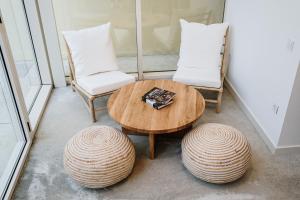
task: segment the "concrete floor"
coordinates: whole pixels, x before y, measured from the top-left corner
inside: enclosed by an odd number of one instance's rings
[[[89,114],[84,105],[77,94],[72,92],[70,88],[55,89],[38,130],[26,167],[14,194],[14,199],[37,199],[41,200],[78,199],[92,200],[97,199],[161,199],[166,200],[170,199],[223,200],[265,200],[300,199],[300,153],[287,152],[274,155],[270,153],[253,126],[230,95],[225,90],[222,112],[217,115],[212,107],[207,108],[205,113],[198,123],[215,122],[231,125],[242,131],[246,136],[251,144],[253,156],[251,166],[245,176],[233,183],[222,185],[213,185],[194,178],[184,167],[181,162],[180,138],[165,138],[158,141],[157,156],[155,160],[148,160],[148,141],[146,137],[140,136],[130,136],[136,147],[137,156],[133,173],[124,181],[106,189],[87,189],[80,186],[65,174],[62,163],[64,146],[71,137],[80,130],[92,124]],[[98,125],[103,124],[120,128],[108,115],[106,111],[98,113]],[[105,105],[106,99],[102,99],[101,104]]]

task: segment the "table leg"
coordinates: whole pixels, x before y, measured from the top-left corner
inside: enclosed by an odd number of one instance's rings
[[[126,128],[122,127],[122,132],[127,135],[128,133],[129,135],[129,132]]]
[[[153,134],[149,134],[149,156],[151,160],[153,160],[155,156],[155,135]]]
[[[190,132],[193,128],[192,124],[191,126],[187,127],[186,129],[182,130],[182,133],[181,133],[183,136]]]

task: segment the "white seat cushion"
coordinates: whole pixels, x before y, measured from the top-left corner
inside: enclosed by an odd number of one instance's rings
[[[220,70],[218,69],[205,69],[189,68],[179,67],[174,76],[173,75],[173,80],[179,82],[189,85],[206,87],[219,88],[221,87],[221,77]]]
[[[90,75],[97,73],[118,70],[117,62],[110,32],[111,23],[107,23],[96,27],[88,28],[76,31],[67,31],[63,32],[63,34],[70,50],[75,69],[75,76],[80,77]]]
[[[221,57],[222,46],[224,42],[224,38],[228,26],[229,25],[225,23],[219,24],[214,24],[208,25],[197,23],[190,23],[186,21],[181,19],[180,21],[181,27],[181,39],[179,59],[178,63],[178,67],[203,68],[220,68],[221,64],[222,56]]]
[[[123,86],[127,85],[127,84],[135,82],[135,77],[131,75],[129,75],[119,71],[113,71],[109,72],[105,72],[92,75],[79,78],[77,80],[78,85],[92,95],[96,95],[112,91],[120,88]]]

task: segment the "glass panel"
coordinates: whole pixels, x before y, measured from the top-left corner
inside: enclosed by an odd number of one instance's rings
[[[24,9],[23,0],[0,0],[1,10],[7,33],[11,49],[16,66],[22,90],[28,112],[30,110],[41,87],[41,81],[39,72],[33,47],[31,37],[28,26],[26,15]]]
[[[56,22],[60,40],[62,55],[64,62],[66,75],[69,75],[69,69],[67,61],[67,56],[65,44],[62,35],[62,31],[71,30],[76,30],[89,27],[100,25],[108,22],[112,22],[112,35],[119,66],[122,71],[127,72],[137,72],[137,58],[136,35],[135,5],[135,0],[89,0],[88,2],[85,0],[53,0],[53,4],[56,20]]]
[[[180,46],[180,34],[181,30],[179,22],[181,18],[191,22],[197,22],[207,24],[222,22],[224,6],[224,0],[163,0],[165,1],[157,0],[142,0],[142,34],[143,48],[143,68],[144,72],[159,71],[167,71],[176,70],[177,68],[178,55]]]
[[[10,178],[13,172],[20,155],[25,144],[25,141],[22,129],[21,128],[20,123],[12,96],[7,83],[8,83],[4,75],[3,68],[3,64],[0,59],[0,198],[8,184]]]

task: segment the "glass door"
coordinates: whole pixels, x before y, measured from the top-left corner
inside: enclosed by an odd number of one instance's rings
[[[190,22],[194,22],[206,24],[218,23],[222,23],[223,18],[224,6],[225,0],[163,0],[165,1],[157,0],[140,0],[142,5],[141,9],[142,27],[143,61],[143,73],[152,72],[175,71],[177,68],[177,64],[179,57],[181,30],[179,20],[184,19]]]
[[[37,8],[37,1],[13,0],[0,0],[0,98],[0,199],[9,198],[12,193],[27,155],[35,132],[44,110],[46,104],[51,92],[52,86],[51,76],[48,63],[46,47],[43,37],[43,32]]]
[[[83,0],[52,0],[56,21],[57,28],[61,43],[60,44],[65,65],[66,76],[68,73],[68,67],[64,42],[61,32],[67,30],[75,30],[105,23],[110,21],[113,26],[112,34],[120,68],[123,72],[143,74],[147,76],[153,72],[163,75],[161,72],[168,72],[164,74],[171,74],[176,71],[179,54],[181,30],[179,20],[184,19],[190,22],[195,22],[207,24],[217,23],[221,23],[223,19],[225,0],[128,0],[92,0],[87,3]]]
[[[25,10],[24,2],[21,0],[0,0],[1,10],[3,20],[5,24],[7,35],[10,45],[11,50],[16,67],[22,91],[28,112],[30,112],[32,107],[41,88],[41,79],[36,57],[34,49],[31,35]]]
[[[14,96],[12,92],[10,83],[7,74],[4,61],[2,57],[2,49],[0,49],[1,52],[0,57],[0,199],[4,198],[4,195],[8,187],[17,165],[26,143],[25,135],[22,128],[21,122],[17,108],[15,102],[16,102]]]
[[[112,37],[119,67],[121,71],[128,73],[137,73],[137,55],[136,32],[135,0],[92,0],[88,1],[82,0],[52,0],[60,43],[61,50],[66,76],[69,76],[69,68],[67,60],[66,46],[62,35],[62,31],[75,30],[96,26],[109,22],[112,24]]]

